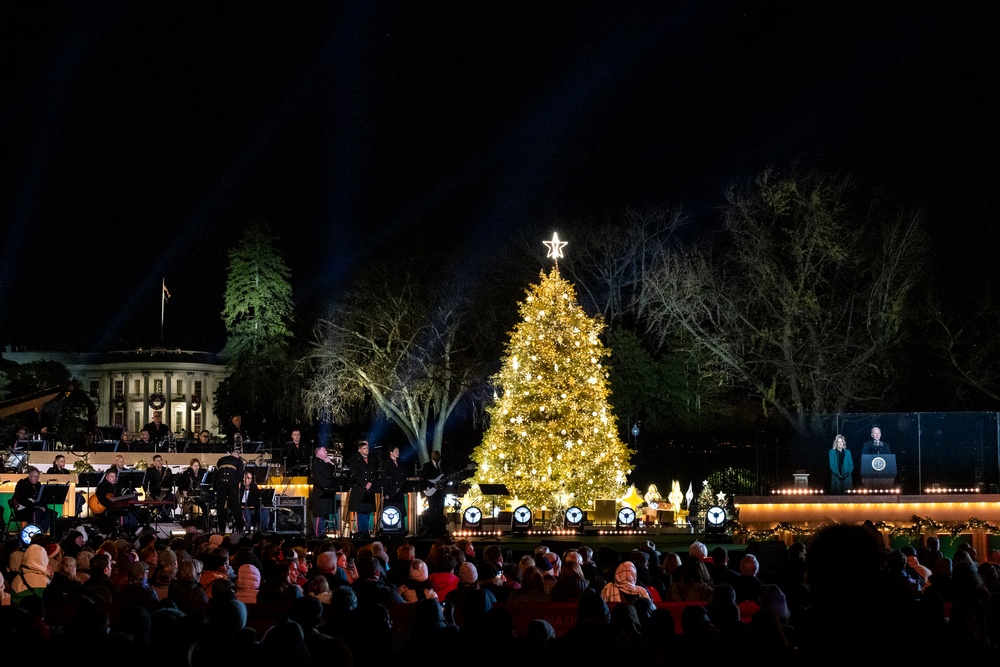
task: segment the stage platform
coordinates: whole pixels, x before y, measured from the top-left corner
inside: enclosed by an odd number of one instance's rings
[[[789,544],[798,539],[797,531],[813,532],[823,526],[834,523],[859,525],[869,521],[882,529],[887,546],[891,546],[890,530],[884,527],[910,528],[916,524],[915,517],[923,523],[941,526],[920,531],[925,536],[934,534],[951,536],[951,529],[961,527],[970,537],[972,544],[984,560],[990,546],[991,526],[1000,526],[1000,494],[952,493],[909,495],[861,493],[841,496],[827,495],[801,495],[741,496],[733,498],[740,525],[748,532],[769,531],[780,525],[791,525],[796,531],[786,531],[780,538]]]

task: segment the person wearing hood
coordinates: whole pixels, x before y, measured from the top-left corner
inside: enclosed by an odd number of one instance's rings
[[[52,577],[52,573],[45,548],[38,544],[32,544],[26,550],[12,581],[11,590],[11,604],[17,607],[26,597],[33,596],[41,598]]]
[[[236,583],[236,599],[246,604],[251,604],[256,602],[257,596],[261,581],[261,575],[259,569],[255,566],[251,564],[243,564],[238,568]]]
[[[650,598],[649,592],[643,587],[637,585],[637,572],[634,562],[627,560],[619,563],[615,571],[614,581],[605,585],[601,592],[602,599],[606,602],[619,602],[630,603],[639,598]]]

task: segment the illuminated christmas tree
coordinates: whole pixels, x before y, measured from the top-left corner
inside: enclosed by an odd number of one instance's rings
[[[539,284],[530,286],[519,308],[522,320],[513,329],[499,373],[493,377],[498,396],[489,411],[490,425],[472,458],[478,467],[469,499],[482,503],[477,484],[506,484],[514,499],[534,509],[554,509],[556,518],[570,505],[592,510],[594,499],[622,497],[631,468],[630,459],[633,452],[618,437],[617,419],[609,402],[608,374],[604,362],[610,353],[599,338],[604,326],[600,318],[590,318],[579,306],[573,286],[560,275],[557,263],[548,275],[541,273]],[[549,257],[559,258],[563,244],[556,235],[549,243]]]

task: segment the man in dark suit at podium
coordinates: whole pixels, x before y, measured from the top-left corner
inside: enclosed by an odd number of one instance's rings
[[[862,487],[869,489],[889,489],[894,487],[895,483],[894,477],[875,477],[865,474],[870,472],[865,466],[864,461],[865,455],[879,456],[882,457],[892,455],[892,451],[888,444],[882,441],[880,427],[874,426],[871,430],[870,434],[872,439],[864,444],[862,450]],[[894,470],[894,461],[892,464]]]
[[[881,440],[881,431],[878,426],[874,426],[871,431],[871,440],[867,442],[863,445],[862,454],[882,455],[893,454],[888,444]]]

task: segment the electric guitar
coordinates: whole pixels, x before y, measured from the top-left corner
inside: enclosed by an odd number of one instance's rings
[[[448,485],[451,481],[460,477],[467,472],[475,469],[475,464],[470,464],[464,468],[455,472],[448,474],[443,473],[434,478],[425,481],[425,487],[423,490],[424,494],[429,497],[434,495],[437,491]]]
[[[96,493],[92,493],[88,499],[88,504],[89,508],[93,514],[99,514],[103,513],[107,510],[107,506],[100,501]],[[108,504],[118,503],[124,501],[136,499],[138,495],[135,493],[130,493],[115,497],[110,496],[104,500]]]

